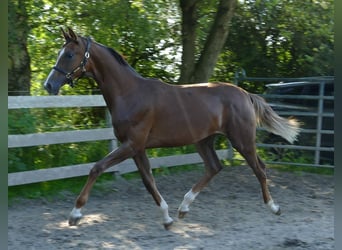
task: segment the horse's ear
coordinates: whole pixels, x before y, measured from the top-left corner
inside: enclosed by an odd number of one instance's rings
[[[69,34],[65,32],[63,28],[60,28],[62,32],[64,37],[67,42],[70,41],[71,38],[70,38]]]
[[[68,31],[69,35],[72,40],[77,41],[77,36],[75,32],[69,27],[68,26]]]

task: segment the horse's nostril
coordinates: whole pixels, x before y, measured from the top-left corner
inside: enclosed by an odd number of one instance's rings
[[[48,82],[46,82],[45,84],[44,82],[44,87],[47,92],[51,95],[57,95],[59,91],[59,88],[56,88],[52,83]]]

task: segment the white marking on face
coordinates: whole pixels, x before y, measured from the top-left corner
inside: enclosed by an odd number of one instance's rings
[[[55,67],[56,66],[58,62],[65,52],[65,48],[62,48],[62,49],[59,54],[57,59],[56,63]]]
[[[55,71],[54,67],[49,73],[49,74],[44,83],[45,88],[47,84],[48,83],[50,78],[54,72]],[[62,48],[62,49],[59,54],[56,62],[55,66],[56,68],[57,64],[62,56],[65,52],[65,48]]]

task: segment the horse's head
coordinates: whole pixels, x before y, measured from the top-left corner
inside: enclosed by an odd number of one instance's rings
[[[44,84],[44,88],[51,94],[57,95],[61,87],[66,83],[67,83],[73,86],[73,80],[81,77],[86,71],[86,66],[89,55],[90,41],[90,37],[85,43],[84,41],[85,39],[77,36],[72,30],[73,29],[69,28],[67,32],[62,29],[63,34],[65,39],[65,43],[60,51],[59,51],[57,60],[55,65],[50,72]]]

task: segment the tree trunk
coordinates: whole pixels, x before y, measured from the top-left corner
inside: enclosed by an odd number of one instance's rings
[[[195,0],[180,0],[180,4],[182,13],[182,44],[183,48],[182,53],[182,58],[181,73],[179,83],[189,83],[194,70],[195,64],[195,49],[196,33],[197,19],[196,4],[199,2]]]
[[[182,15],[182,30],[183,48],[182,61],[181,76],[179,81],[183,83],[188,82],[207,82],[212,74],[219,55],[227,39],[229,31],[230,22],[234,14],[237,1],[235,0],[220,0],[217,9],[217,13],[209,34],[207,37],[204,47],[197,62],[195,62],[195,28],[194,24],[196,24],[195,3],[192,4],[193,9],[191,9],[193,15],[190,16],[189,9],[185,9],[191,4],[186,4],[182,2],[193,2],[191,1],[181,1]],[[190,28],[191,32],[188,31]],[[184,33],[186,31],[189,33]]]
[[[30,81],[31,77],[30,64],[30,60],[29,55],[27,49],[27,40],[29,29],[27,21],[27,17],[26,6],[25,1],[21,0],[16,1],[12,0],[8,2],[8,19],[9,23],[8,36],[8,78],[8,95],[30,95]]]

